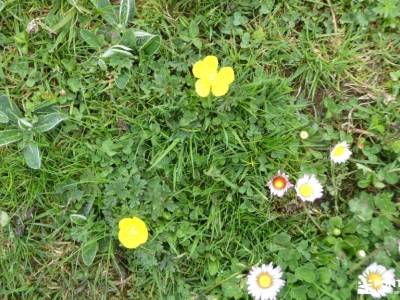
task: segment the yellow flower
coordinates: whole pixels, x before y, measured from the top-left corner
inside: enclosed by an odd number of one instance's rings
[[[213,95],[218,96],[222,96],[226,94],[229,89],[229,85],[234,81],[235,77],[232,67],[223,67],[218,72],[218,61],[217,57],[213,56],[206,56],[204,59],[197,62],[193,65],[193,75],[198,79],[195,85],[195,89],[198,95],[202,97],[207,97],[211,91]]]
[[[131,218],[124,218],[119,221],[119,229],[118,238],[122,245],[128,249],[132,249],[136,248],[147,241],[148,237],[148,230],[145,223],[139,218],[135,217]]]

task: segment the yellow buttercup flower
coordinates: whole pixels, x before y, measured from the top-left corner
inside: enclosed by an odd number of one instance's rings
[[[195,89],[198,95],[202,97],[207,97],[211,91],[214,96],[222,96],[226,94],[229,89],[229,85],[234,81],[235,77],[234,72],[232,67],[222,67],[218,72],[218,61],[217,56],[206,56],[204,59],[197,62],[193,65],[193,75],[198,79],[195,85]]]
[[[119,229],[118,238],[122,245],[128,249],[132,249],[136,248],[147,241],[148,237],[148,230],[145,223],[139,218],[135,217],[131,218],[124,218],[119,221]]]

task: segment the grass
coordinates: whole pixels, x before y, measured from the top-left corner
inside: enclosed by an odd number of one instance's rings
[[[397,246],[399,203],[399,81],[394,76],[400,65],[398,19],[384,10],[390,1],[367,1],[357,4],[346,1],[211,1],[137,0],[135,18],[130,26],[161,36],[160,50],[153,55],[134,53],[135,57],[118,56],[98,62],[108,44],[93,48],[80,34],[85,29],[113,44],[112,28],[89,1],[59,1],[8,1],[0,16],[0,94],[6,94],[29,114],[42,105],[55,105],[69,118],[55,129],[36,138],[42,152],[42,169],[28,169],[17,143],[0,149],[0,209],[10,217],[9,223],[0,229],[0,298],[5,299],[247,299],[246,274],[253,265],[271,261],[283,267],[286,286],[280,293],[280,299],[366,299],[356,295],[358,274],[373,260],[400,272]],[[234,67],[236,78],[226,97],[201,99],[195,93],[191,65],[207,54],[218,55],[221,65]],[[272,198],[264,185],[279,168],[288,173],[293,181],[305,173],[315,173],[325,188],[324,198],[312,204],[300,203],[293,190],[282,199]],[[136,250],[123,249],[116,238],[119,218],[139,215],[150,227],[150,241]],[[346,165],[331,165],[328,150],[341,139],[352,143],[353,157]],[[94,244],[99,245],[92,263],[85,263],[82,256]],[[26,25],[36,17],[41,24],[37,33],[26,33]],[[299,138],[301,129],[311,134],[307,141]],[[356,256],[361,248],[369,254],[363,260]]]

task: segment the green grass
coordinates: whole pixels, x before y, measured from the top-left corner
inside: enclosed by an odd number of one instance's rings
[[[53,130],[35,138],[42,152],[42,168],[34,171],[26,166],[20,147],[16,143],[0,149],[0,210],[8,214],[10,222],[0,229],[0,299],[247,299],[246,276],[252,265],[271,262],[282,266],[287,283],[279,299],[365,299],[356,295],[358,274],[371,262],[376,261],[400,274],[398,240],[400,161],[399,79],[396,75],[400,65],[400,24],[394,12],[384,13],[389,1],[400,7],[399,0],[365,1],[358,4],[348,1],[217,1],[137,0],[135,20],[129,26],[161,36],[160,49],[154,55],[136,54],[134,59],[119,55],[99,63],[100,54],[115,42],[114,30],[89,1],[8,1],[0,16],[0,94],[6,94],[29,114],[42,105],[52,104],[69,117]],[[191,65],[208,54],[217,55],[222,66],[232,66],[237,76],[226,97],[201,99],[195,93]],[[284,170],[294,181],[305,173],[315,173],[324,186],[324,198],[312,204],[302,204],[293,190],[282,199],[271,197],[265,184],[277,170]],[[127,216],[140,216],[150,228],[149,242],[135,250],[122,249],[117,240],[118,220]],[[341,139],[352,143],[353,157],[344,165],[331,165],[328,150]],[[97,49],[83,40],[81,32],[84,28],[107,40]],[[93,263],[88,266],[82,260],[82,250],[96,241],[99,247]],[[26,34],[26,25],[34,18],[39,18],[41,24],[37,33]],[[311,134],[307,141],[299,138],[301,129]],[[362,248],[369,254],[362,260],[355,253]],[[85,216],[85,221],[75,221],[74,214]],[[118,87],[125,78],[129,80],[122,89]]]

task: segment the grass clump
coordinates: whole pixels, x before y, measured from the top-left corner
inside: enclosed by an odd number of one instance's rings
[[[33,140],[41,150],[41,170],[34,170],[25,165],[22,147],[15,144],[0,148],[0,273],[0,296],[5,299],[59,298],[67,299],[251,299],[246,290],[246,277],[252,266],[271,262],[281,267],[286,285],[279,293],[280,299],[357,299],[358,276],[373,261],[399,272],[398,259],[399,117],[399,81],[398,24],[394,8],[399,1],[365,1],[357,4],[340,1],[315,2],[309,1],[186,1],[152,0],[141,1],[120,11],[117,3],[96,1],[0,1],[0,92],[33,118],[37,108],[50,108],[62,113],[64,121],[50,131],[35,135]],[[208,55],[218,56],[221,66],[233,66],[235,79],[225,96],[200,98],[195,91],[195,79],[191,72],[193,64]],[[286,172],[293,183],[305,174],[315,174],[324,189],[324,196],[313,203],[301,202],[292,188],[283,198],[272,197],[266,185],[279,169]],[[149,241],[134,250],[123,249],[118,241],[119,220],[135,216],[145,221],[149,231]],[[349,142],[353,157],[344,164],[333,164],[329,157],[330,149],[341,140]],[[300,138],[301,131],[308,132],[308,139]],[[8,124],[0,124],[0,131],[7,130]],[[389,299],[397,299],[396,289]],[[133,1],[110,1],[125,4]]]

